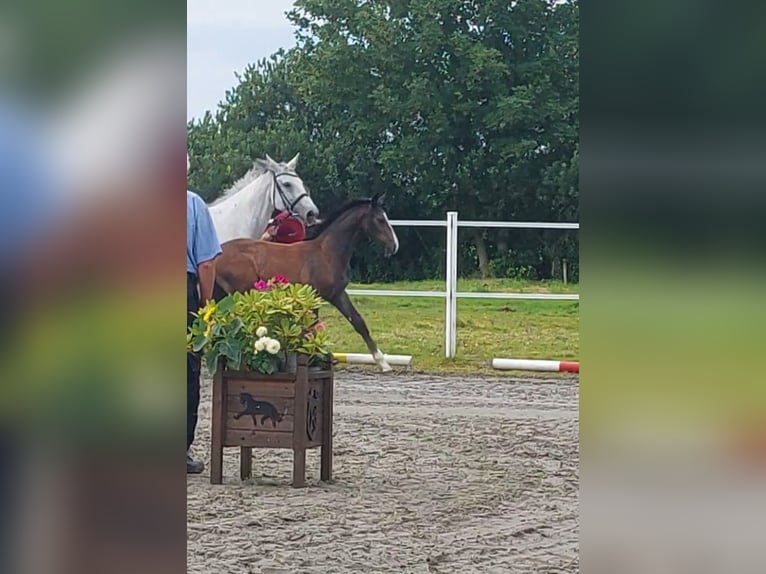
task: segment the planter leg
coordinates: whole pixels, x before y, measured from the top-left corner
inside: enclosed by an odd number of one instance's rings
[[[211,449],[210,472],[210,480],[211,484],[222,484],[223,448],[223,444],[225,413],[225,389],[221,370],[217,369],[213,384],[213,396],[211,430]]]
[[[241,480],[245,480],[252,477],[252,447],[241,447],[240,452],[240,476]]]
[[[210,478],[211,484],[222,484],[222,467],[223,447],[214,443],[211,446]]]
[[[305,470],[306,454],[305,449],[296,449],[292,452],[294,453],[293,478],[293,487],[300,488],[305,486]]]
[[[333,452],[333,420],[334,382],[331,378],[325,385],[325,389],[323,401],[323,431],[321,453],[321,472],[320,477],[323,482],[330,482],[332,478]]]
[[[322,481],[326,482],[330,482],[332,479],[332,445],[323,445],[321,448],[321,468],[320,477]]]

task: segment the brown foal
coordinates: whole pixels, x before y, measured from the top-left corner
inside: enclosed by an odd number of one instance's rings
[[[347,293],[349,263],[359,237],[364,234],[384,246],[386,257],[395,254],[399,247],[398,239],[382,206],[383,195],[377,195],[371,199],[362,199],[351,201],[321,223],[309,229],[311,238],[301,242],[290,244],[283,244],[251,239],[236,239],[222,244],[222,253],[216,261],[217,299],[227,293],[249,291],[258,280],[282,275],[294,283],[308,284],[314,287],[322,298],[334,305],[352,325],[362,338],[382,371],[391,371],[390,366],[372,338],[364,320],[352,303]]]

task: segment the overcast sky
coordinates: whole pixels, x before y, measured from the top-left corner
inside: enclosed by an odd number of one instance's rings
[[[236,84],[235,71],[241,73],[247,65],[270,55],[280,48],[288,48],[294,45],[293,29],[284,14],[292,8],[292,0],[187,0],[187,119],[201,118],[206,110],[215,110],[218,102],[224,99],[226,90],[233,88]]]

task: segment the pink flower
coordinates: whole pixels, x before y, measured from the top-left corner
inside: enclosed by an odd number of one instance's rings
[[[283,284],[287,285],[290,284],[289,280],[285,277],[282,275],[277,274],[272,280],[274,284]]]
[[[260,291],[269,290],[271,289],[271,285],[267,282],[262,279],[253,284],[254,289]]]
[[[325,324],[322,322],[318,322],[314,327],[316,331],[324,331],[326,328]]]

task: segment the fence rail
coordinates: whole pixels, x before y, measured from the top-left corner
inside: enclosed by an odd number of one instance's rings
[[[457,328],[457,298],[482,299],[548,300],[579,301],[579,294],[561,293],[495,292],[457,292],[458,232],[459,227],[470,228],[506,228],[529,229],[570,229],[579,230],[579,223],[479,221],[458,221],[458,212],[447,212],[447,220],[390,220],[392,226],[409,227],[446,227],[447,237],[445,291],[426,290],[422,291],[408,290],[348,289],[349,295],[362,296],[418,297],[445,298],[445,356],[450,359],[456,356]]]
[[[458,221],[458,227],[487,228],[510,228],[533,229],[579,229],[579,223],[533,222],[516,222],[494,221],[480,221],[467,220],[463,221]],[[447,221],[437,220],[391,220],[390,223],[394,226],[425,227],[447,227]]]

